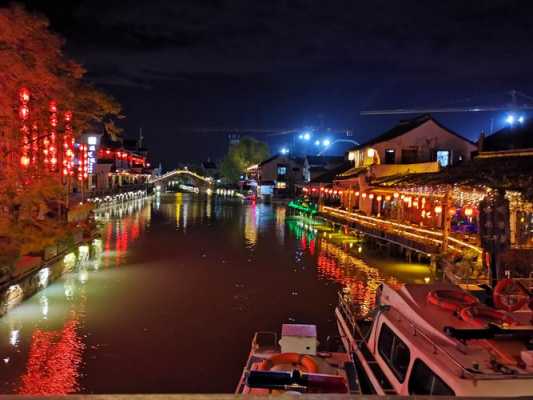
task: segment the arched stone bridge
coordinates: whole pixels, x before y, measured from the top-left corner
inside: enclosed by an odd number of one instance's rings
[[[170,188],[179,188],[175,185],[184,185],[184,187],[188,186],[191,188],[198,188],[198,192],[207,192],[208,189],[212,191],[214,187],[214,181],[212,178],[200,175],[187,169],[175,169],[177,170],[170,171],[162,175],[149,180],[149,184],[156,186],[160,186],[160,191],[166,191]],[[187,191],[194,191],[192,190],[184,190]]]

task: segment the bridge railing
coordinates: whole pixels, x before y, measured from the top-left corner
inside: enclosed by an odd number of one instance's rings
[[[170,171],[160,176],[150,179],[149,181],[150,185],[158,182],[163,181],[173,176],[178,175],[188,175],[209,184],[212,184],[213,182],[212,178],[204,176],[201,175],[189,170],[185,169],[175,169],[177,170]]]

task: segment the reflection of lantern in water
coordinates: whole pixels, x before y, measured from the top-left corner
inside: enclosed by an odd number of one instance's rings
[[[60,331],[46,331],[38,329],[33,335],[26,370],[20,379],[21,387],[17,389],[18,394],[24,394],[55,395],[72,393],[78,390],[79,369],[81,365],[81,357],[84,346],[78,333],[78,321],[74,319],[67,322]]]

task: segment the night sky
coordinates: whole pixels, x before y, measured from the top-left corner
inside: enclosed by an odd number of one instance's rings
[[[504,0],[466,1],[333,1],[292,0],[276,1],[245,0],[129,1],[73,1],[63,4],[43,0],[25,2],[30,8],[45,13],[51,20],[52,28],[67,39],[67,52],[89,70],[88,78],[122,102],[127,119],[121,122],[127,136],[136,136],[141,126],[153,159],[169,169],[178,163],[220,158],[228,147],[225,133],[200,133],[186,128],[294,129],[308,124],[336,129],[353,129],[353,139],[361,141],[380,133],[405,116],[359,116],[360,110],[381,108],[492,105],[509,103],[505,93],[513,88],[533,96],[533,84],[530,78],[533,56],[531,47],[533,2]],[[435,114],[442,123],[472,139],[476,140],[481,130],[489,130],[491,117],[497,127],[502,124],[504,113]],[[292,141],[291,136],[258,136],[268,141],[273,152]],[[343,151],[337,144],[330,154]],[[331,138],[343,136],[330,134]]]

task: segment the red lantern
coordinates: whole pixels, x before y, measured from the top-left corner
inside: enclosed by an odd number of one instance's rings
[[[25,121],[29,117],[29,113],[30,111],[28,106],[26,105],[21,105],[19,109],[19,116],[21,120]]]
[[[55,100],[51,100],[49,103],[49,109],[50,113],[56,113],[57,111],[57,104]]]
[[[28,103],[30,99],[30,90],[25,87],[23,87],[19,89],[19,101],[24,104]]]

